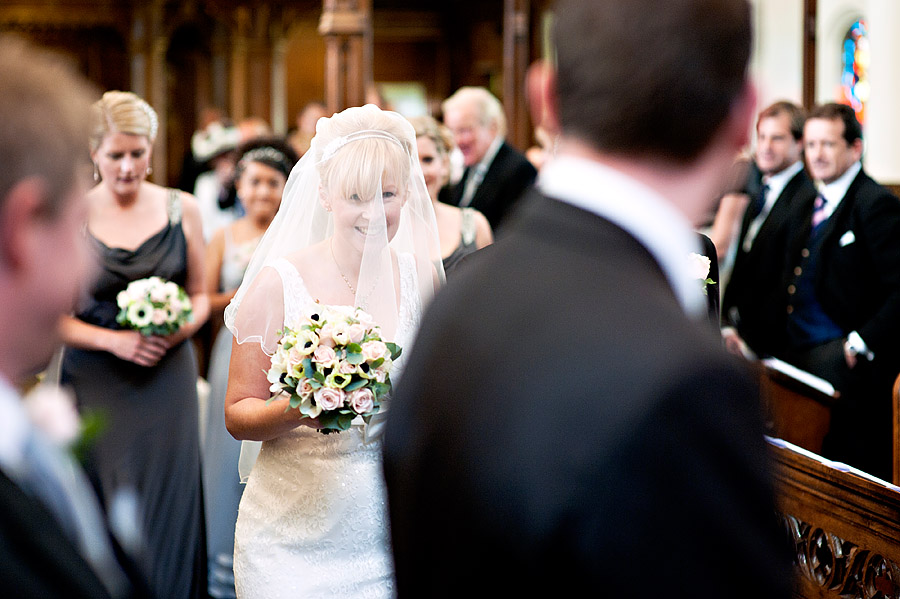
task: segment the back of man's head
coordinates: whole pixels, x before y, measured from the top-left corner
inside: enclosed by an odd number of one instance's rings
[[[60,207],[58,203],[74,186],[79,172],[89,172],[88,138],[90,131],[90,105],[96,95],[89,85],[70,66],[55,55],[40,49],[17,37],[0,35],[0,79],[3,83],[0,94],[0,203],[18,182],[33,177],[41,179],[47,190],[47,208],[52,211]]]
[[[691,162],[709,145],[744,88],[751,43],[751,9],[745,0],[563,0],[558,3],[554,37],[557,55],[559,119],[564,134],[579,139],[601,151],[626,156],[654,156],[681,163]]]

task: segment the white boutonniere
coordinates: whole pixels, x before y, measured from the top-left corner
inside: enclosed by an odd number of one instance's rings
[[[711,265],[711,261],[709,257],[696,253],[690,253],[688,257],[689,259],[692,277],[701,281],[704,295],[707,295],[707,286],[716,282],[709,277]]]

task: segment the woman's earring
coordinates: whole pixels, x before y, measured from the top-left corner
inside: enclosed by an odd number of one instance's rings
[[[153,171],[152,166],[148,166],[145,172],[146,176],[150,176],[151,175]]]
[[[98,167],[96,163],[92,163],[93,167],[93,179],[96,183],[100,181],[100,175]]]

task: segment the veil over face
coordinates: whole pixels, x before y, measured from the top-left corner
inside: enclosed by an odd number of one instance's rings
[[[336,252],[352,261],[333,264],[354,296],[354,304],[372,315],[387,340],[395,334],[400,310],[398,256],[409,253],[414,259],[421,305],[426,305],[444,278],[434,211],[417,157],[414,127],[401,115],[369,105],[347,109],[328,118],[319,119],[311,147],[293,169],[285,186],[281,208],[255,251],[241,285],[225,312],[225,323],[239,342],[258,341],[266,353],[273,353],[284,323],[283,293],[279,279],[269,266],[283,257],[293,262],[308,260],[310,247],[327,243],[333,258]],[[337,303],[326,294],[322,296],[312,295],[324,304]],[[332,268],[331,263],[311,267]],[[357,267],[359,275],[353,285]]]

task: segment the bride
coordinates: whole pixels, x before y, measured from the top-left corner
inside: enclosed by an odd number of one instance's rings
[[[282,207],[256,251],[241,286],[225,313],[226,324],[235,336],[225,408],[227,429],[238,439],[263,441],[241,501],[235,532],[234,573],[238,597],[392,597],[393,579],[379,434],[385,406],[367,426],[358,418],[348,431],[324,435],[317,430],[319,423],[288,407],[284,397],[271,401],[266,374],[283,326],[292,326],[319,304],[359,307],[369,313],[381,328],[383,337],[409,350],[423,308],[443,279],[435,216],[417,158],[414,128],[401,115],[366,104],[319,120],[310,150],[294,168],[285,187]],[[396,384],[405,357],[400,356],[390,376]]]

